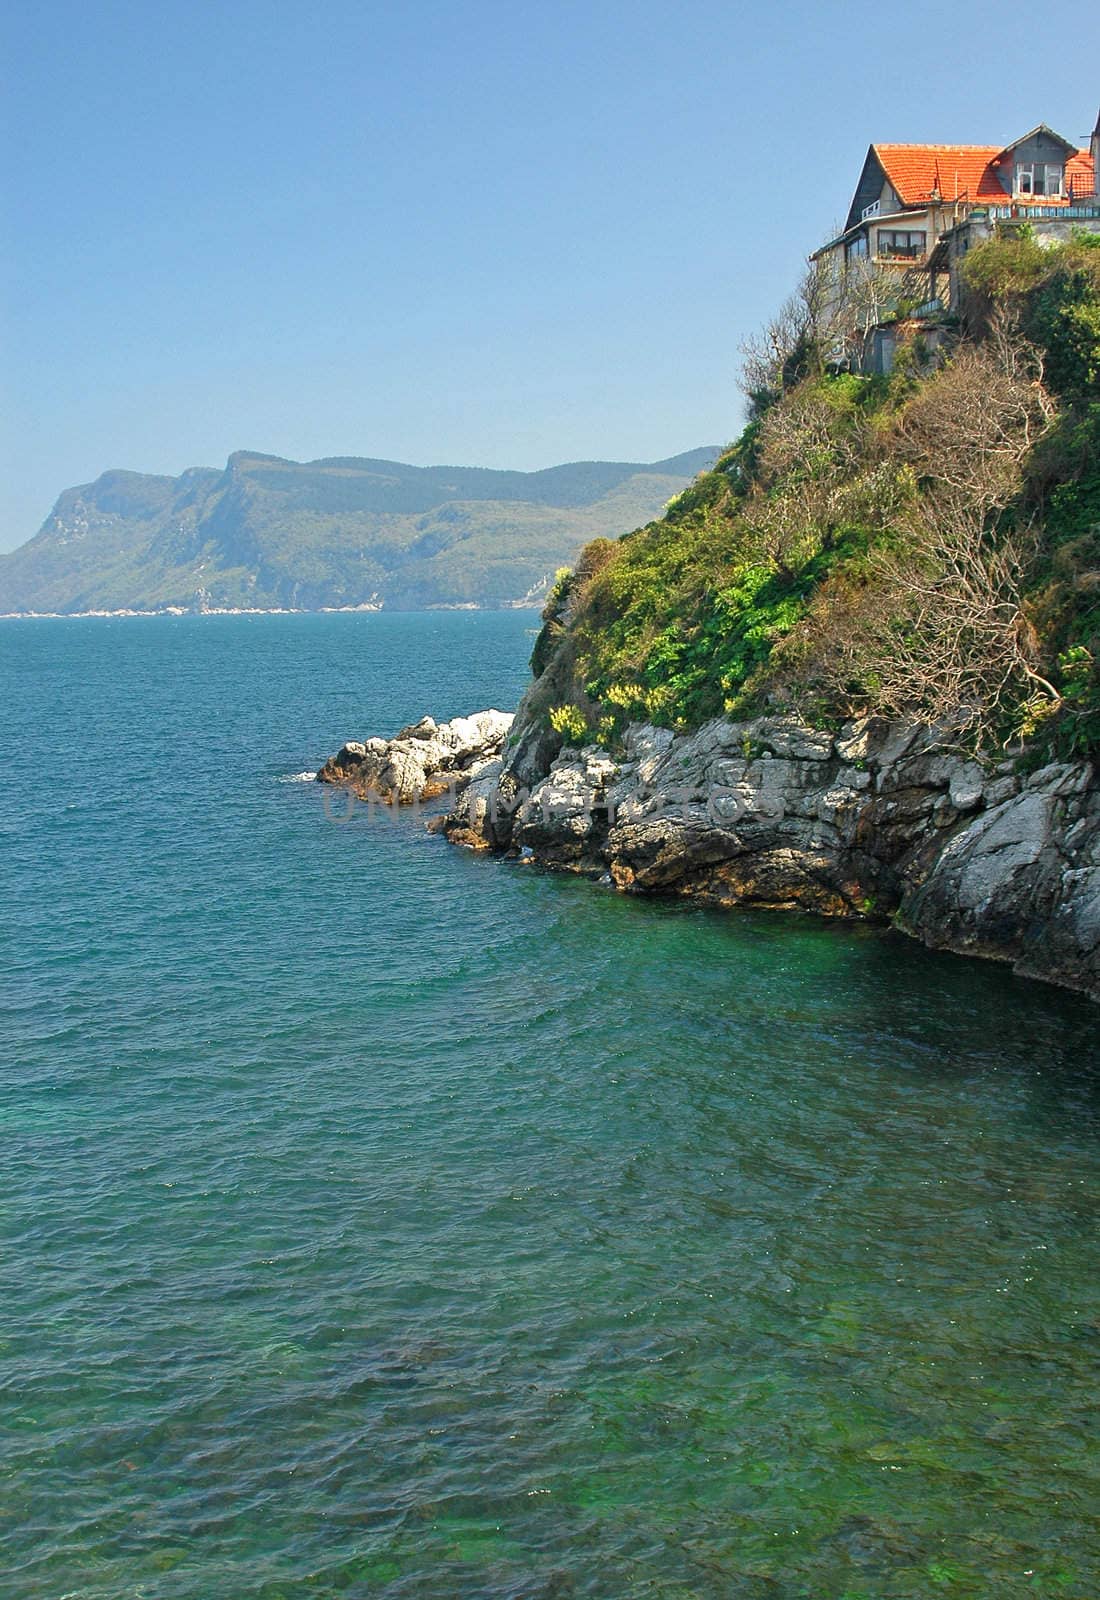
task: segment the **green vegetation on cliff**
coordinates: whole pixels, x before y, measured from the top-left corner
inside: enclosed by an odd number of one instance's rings
[[[714,715],[790,709],[821,722],[865,712],[918,716],[950,726],[961,740],[1009,745],[1024,740],[1070,755],[1100,748],[1100,239],[1087,235],[1044,249],[1025,230],[981,244],[968,258],[966,324],[946,360],[931,361],[914,331],[888,379],[836,372],[805,326],[775,362],[775,388],[756,385],[753,417],[740,440],[673,502],[660,520],[620,540],[593,543],[550,600],[534,666],[549,667],[546,695],[558,732],[577,743],[590,730],[607,743],[631,719],[689,728]]]

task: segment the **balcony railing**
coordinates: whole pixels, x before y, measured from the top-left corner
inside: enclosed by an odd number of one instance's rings
[[[1021,216],[1075,220],[1100,219],[1100,198],[1094,200],[1058,205],[1052,205],[1022,199],[1006,205],[991,205],[984,208],[991,220],[1010,220]]]

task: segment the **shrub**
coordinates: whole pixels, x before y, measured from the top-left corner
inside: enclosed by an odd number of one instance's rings
[[[995,236],[976,245],[965,258],[962,267],[962,277],[967,287],[984,297],[991,304],[1028,293],[1042,281],[1049,267],[1048,253],[1039,243],[1032,228],[1026,224],[1014,229],[1001,229]]]
[[[560,567],[556,572],[542,611],[543,622],[559,621],[569,596],[573,581],[573,570],[567,567]]]
[[[555,732],[561,735],[565,744],[581,746],[590,741],[591,733],[588,722],[582,711],[575,705],[565,704],[551,708],[548,713],[550,725]]]

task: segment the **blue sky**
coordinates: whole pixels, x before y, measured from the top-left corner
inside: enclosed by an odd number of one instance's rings
[[[738,345],[792,287],[805,257],[846,209],[869,140],[1000,142],[1044,120],[1072,139],[1092,129],[1100,97],[1098,8],[1049,0],[1039,11],[966,1],[909,6],[781,0],[747,9],[713,1],[450,0],[192,1],[7,0],[4,13],[4,451],[0,549],[31,536],[61,489],[114,467],[173,473],[247,447],[303,459],[332,453],[528,469],[579,458],[651,459],[733,436],[739,426]]]

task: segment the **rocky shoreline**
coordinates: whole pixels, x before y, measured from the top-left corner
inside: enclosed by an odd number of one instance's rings
[[[404,728],[389,740],[375,737],[345,744],[316,774],[318,782],[346,787],[360,800],[389,804],[407,805],[451,795],[455,799],[467,783],[485,772],[488,763],[500,756],[514,717],[510,714],[489,710],[439,725],[430,716]]]
[[[564,748],[538,721],[488,711],[438,727],[430,718],[388,740],[346,746],[317,776],[393,804],[451,794],[453,801],[438,825],[455,844],[533,859],[547,867],[607,878],[622,892],[676,894],[717,906],[745,905],[891,922],[929,946],[1007,962],[1019,973],[1100,997],[1100,784],[1090,764],[1054,763],[1027,774],[1006,760],[988,766],[946,749],[928,727],[869,719],[824,732],[788,717],[711,721],[690,735],[638,724],[627,730],[621,756],[596,747]]]

